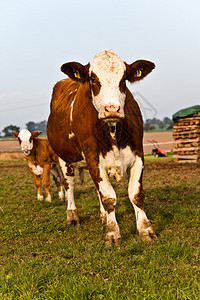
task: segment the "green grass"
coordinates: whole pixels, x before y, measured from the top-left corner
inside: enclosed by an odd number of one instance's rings
[[[148,130],[148,131],[144,129],[144,132],[168,132],[173,131],[173,128],[167,129],[168,127],[168,125],[163,128],[160,128],[158,124],[151,124],[151,126],[154,126],[154,129]]]
[[[174,153],[170,152],[168,154],[167,152],[167,157],[155,157],[151,154],[146,154],[144,155],[145,161],[161,161],[159,162],[164,161],[171,161],[173,158],[173,154]]]
[[[122,243],[120,247],[105,248],[104,243],[105,233],[99,218],[99,204],[94,186],[87,172],[85,176],[85,182],[82,186],[77,178],[75,195],[81,226],[70,226],[66,224],[66,204],[60,203],[55,188],[52,182],[52,204],[36,201],[36,193],[32,177],[25,162],[16,160],[0,162],[0,299],[120,299],[186,299],[200,299],[199,254],[200,243],[199,239],[200,225],[199,210],[200,178],[200,165],[176,165],[170,160],[157,159],[149,160],[145,158],[144,181],[144,188],[146,196],[145,209],[159,238],[151,243],[141,243],[136,232],[135,219],[132,207],[128,199],[125,181],[118,185],[114,182],[118,198],[116,213],[122,236]]]

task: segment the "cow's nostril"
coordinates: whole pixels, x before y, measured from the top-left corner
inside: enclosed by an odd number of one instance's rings
[[[122,109],[120,105],[107,105],[103,107],[102,114],[103,117],[101,118],[121,118],[123,117],[122,113]]]

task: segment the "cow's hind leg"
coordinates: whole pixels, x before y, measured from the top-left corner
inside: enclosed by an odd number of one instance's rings
[[[50,164],[45,164],[44,166],[43,173],[43,177],[42,184],[44,188],[45,192],[45,199],[47,202],[51,202],[50,186]]]
[[[60,200],[64,201],[64,193],[62,185],[62,181],[61,177],[60,170],[59,166],[55,164],[52,164],[51,167],[51,173],[53,177],[53,178],[58,190]]]
[[[73,224],[71,223],[80,224],[78,215],[77,210],[74,199],[74,186],[75,182],[74,177],[74,170],[73,166],[70,165],[59,158],[60,167],[61,167],[63,175],[63,184],[65,188],[67,195],[67,224]]]
[[[135,162],[133,166],[130,170],[129,184],[128,191],[130,200],[134,208],[136,217],[136,222],[137,230],[142,241],[150,241],[152,237],[156,237],[155,233],[152,227],[150,222],[147,217],[144,210],[144,196],[142,188],[142,180],[143,162],[141,158],[137,156],[136,157]]]

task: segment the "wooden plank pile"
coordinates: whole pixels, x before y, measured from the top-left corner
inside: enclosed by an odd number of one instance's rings
[[[190,162],[200,162],[200,113],[196,113],[191,116],[187,117],[181,118],[175,121],[173,131],[173,137],[175,141],[174,146],[173,153],[174,151],[173,159],[174,161],[179,163]]]

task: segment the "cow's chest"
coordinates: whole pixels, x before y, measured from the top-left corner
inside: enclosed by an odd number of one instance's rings
[[[113,146],[111,151],[108,152],[105,157],[101,156],[100,157],[100,166],[106,171],[110,178],[111,177],[112,177],[116,179],[116,181],[120,181],[127,169],[133,166],[135,159],[135,153],[131,150],[129,146],[123,149],[119,149],[115,146]]]
[[[28,163],[29,167],[35,175],[42,175],[43,173],[43,168],[38,165],[33,165],[35,164]]]

